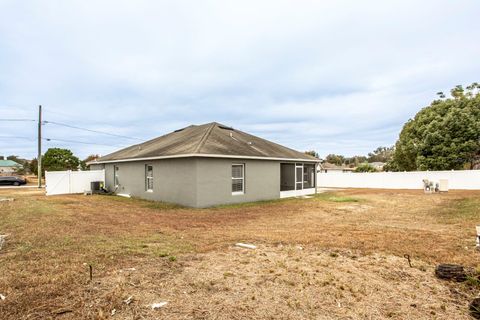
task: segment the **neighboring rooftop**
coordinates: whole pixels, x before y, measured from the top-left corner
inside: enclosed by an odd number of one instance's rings
[[[22,165],[12,160],[0,160],[0,167],[22,167]]]
[[[311,156],[249,134],[215,122],[206,124],[200,125],[192,125],[140,144],[134,145],[99,158],[96,162],[112,161],[119,160],[132,160],[146,158],[165,157],[198,156],[240,156],[258,158],[267,158],[290,159],[313,161],[320,161]]]
[[[322,169],[333,170],[353,171],[355,170],[355,168],[351,168],[344,165],[340,166],[337,165],[332,163],[325,162],[321,164]]]

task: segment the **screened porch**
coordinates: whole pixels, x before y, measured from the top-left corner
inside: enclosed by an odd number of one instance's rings
[[[307,163],[280,163],[280,198],[286,197],[306,195],[315,193],[316,179],[315,164]]]

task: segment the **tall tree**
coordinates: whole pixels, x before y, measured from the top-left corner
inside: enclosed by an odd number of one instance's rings
[[[316,158],[319,158],[319,154],[315,151],[313,150],[309,150],[311,151],[305,151],[304,153],[308,155],[310,155]]]
[[[338,165],[339,166],[343,164],[345,160],[345,157],[341,155],[332,154],[328,154],[326,158],[326,162]]]
[[[80,162],[78,158],[73,155],[72,151],[67,149],[55,148],[50,148],[44,155],[42,159],[43,170],[50,171],[74,170],[78,169]]]
[[[398,171],[427,170],[444,170],[472,168],[480,158],[480,86],[477,82],[465,88],[457,86],[451,90],[451,98],[439,99],[435,100],[427,107],[418,112],[415,117],[405,124],[396,143],[393,159],[389,164],[389,169]]]
[[[385,147],[381,146],[376,149],[372,152],[368,153],[368,162],[383,162],[385,163],[391,160],[393,156],[394,151],[394,147]]]
[[[7,160],[11,160],[16,162],[22,165],[25,165],[26,161],[25,159],[22,159],[15,155],[11,155],[6,157]]]
[[[88,168],[87,163],[94,160],[98,159],[100,156],[97,154],[92,154],[85,158],[84,160],[80,161],[80,165],[82,170],[87,170]]]
[[[34,173],[33,174],[38,176],[38,162],[37,158],[32,159],[29,163],[29,168],[30,172]]]
[[[356,155],[358,156],[349,157],[345,158],[344,163],[346,165],[351,168],[356,167],[360,164],[361,164],[367,161],[367,157],[365,156],[360,156]]]

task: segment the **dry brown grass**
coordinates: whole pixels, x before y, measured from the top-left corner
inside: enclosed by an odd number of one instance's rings
[[[335,318],[361,319],[378,318],[453,318],[464,317],[469,291],[462,286],[454,288],[433,278],[432,267],[437,262],[454,262],[476,267],[480,261],[474,247],[475,226],[480,215],[480,192],[454,192],[438,195],[425,195],[420,191],[350,190],[320,195],[312,199],[297,199],[206,209],[192,209],[134,199],[100,196],[66,196],[46,197],[36,190],[24,189],[16,191],[0,189],[0,196],[16,197],[15,202],[0,202],[0,232],[9,234],[6,247],[0,252],[0,292],[8,298],[0,303],[0,313],[6,319],[81,318],[108,318],[112,309],[117,309],[116,318],[135,319],[162,317],[169,318]],[[261,249],[251,252],[232,250],[229,246],[237,241],[252,242],[261,245]],[[144,306],[157,299],[167,299],[171,303],[161,311],[151,312]],[[338,284],[322,286],[313,279],[332,276]],[[415,266],[423,270],[406,268],[403,254],[411,254]],[[128,306],[121,301],[134,292],[136,301]],[[88,267],[90,263],[94,269],[94,283],[88,280]],[[120,272],[121,268],[136,267],[136,272]],[[338,260],[329,256],[332,249],[339,252]],[[291,250],[299,245],[306,250]]]

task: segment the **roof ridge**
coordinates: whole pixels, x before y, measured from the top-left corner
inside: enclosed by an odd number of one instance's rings
[[[213,129],[217,124],[216,122],[212,122],[210,126],[206,131],[200,140],[197,146],[194,151],[194,153],[198,153],[199,151],[204,145],[206,141],[210,135]]]

